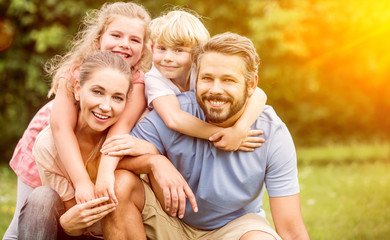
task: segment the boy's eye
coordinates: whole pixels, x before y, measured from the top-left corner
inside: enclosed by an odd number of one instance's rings
[[[180,53],[184,51],[183,49],[179,48],[174,50],[176,51],[174,52],[176,52]]]

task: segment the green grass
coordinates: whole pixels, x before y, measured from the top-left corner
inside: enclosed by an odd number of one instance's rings
[[[338,145],[312,148],[301,148],[297,150],[298,156],[301,193],[301,207],[304,220],[312,240],[333,239],[354,240],[373,239],[380,240],[389,239],[390,233],[390,196],[388,188],[390,181],[390,145],[386,143],[377,143],[342,146]],[[16,177],[8,165],[2,164],[0,168],[0,235],[2,237],[11,219],[15,207],[16,189]],[[264,200],[268,220],[272,223],[267,196]]]
[[[17,180],[17,178],[15,174],[9,166],[5,164],[1,164],[0,167],[0,235],[2,239],[5,232],[9,224],[12,219],[16,204]]]

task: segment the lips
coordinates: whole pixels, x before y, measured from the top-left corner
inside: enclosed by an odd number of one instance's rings
[[[215,108],[222,107],[226,104],[232,102],[230,97],[220,96],[205,95],[203,98],[203,101],[208,102],[209,102],[212,107],[217,107]]]
[[[119,51],[113,51],[113,53],[114,53],[121,56],[126,59],[130,57],[131,57],[131,55],[125,52]]]
[[[103,121],[107,121],[110,117],[110,116],[105,115],[97,113],[98,112],[92,112],[92,113],[95,117],[97,120]]]

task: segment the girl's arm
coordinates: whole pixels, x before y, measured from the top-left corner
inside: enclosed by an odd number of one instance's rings
[[[70,79],[62,78],[61,77],[59,87],[56,94],[53,105],[50,118],[50,122],[56,148],[60,157],[60,159],[71,179],[75,189],[75,198],[78,203],[86,202],[95,198],[94,191],[94,186],[84,166],[78,142],[74,132],[76,126],[78,110],[74,103],[74,99],[69,90]]]
[[[109,130],[107,135],[107,139],[104,144],[103,147],[106,145],[107,141],[111,136],[123,134],[129,134],[131,130],[141,116],[145,109],[146,105],[144,94],[144,84],[134,84],[132,92],[129,95],[126,103],[125,108],[120,118]],[[110,197],[110,199],[117,203],[117,200],[115,196],[114,187],[115,178],[114,177],[114,172],[121,157],[113,156],[102,154],[101,156],[98,173],[95,190],[96,197],[101,197],[105,196]]]
[[[210,141],[214,141],[215,147],[219,148],[223,148],[227,147],[235,150],[237,149],[247,151],[252,151],[254,147],[251,142],[248,142],[249,139],[248,134],[248,130],[260,115],[264,109],[267,97],[264,91],[256,86],[255,92],[250,97],[243,114],[238,120],[233,127],[227,128],[222,130],[210,137]],[[234,143],[242,143],[238,144],[234,145]],[[260,143],[265,141],[259,141]],[[252,139],[256,142],[256,140]]]

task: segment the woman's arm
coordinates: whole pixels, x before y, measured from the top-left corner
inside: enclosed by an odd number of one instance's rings
[[[144,84],[134,84],[133,89],[131,93],[129,93],[128,99],[124,110],[118,121],[110,128],[107,136],[107,140],[111,137],[115,135],[126,134],[128,135],[133,127],[134,126],[145,109],[146,105],[144,94]],[[114,183],[115,181],[114,172],[121,157],[102,154],[100,161],[97,179],[96,183],[95,192],[96,196],[99,197],[107,196],[111,198],[116,204],[117,201],[114,190]],[[103,144],[103,148],[106,145],[107,141]]]
[[[75,188],[75,197],[77,202],[80,203],[86,202],[95,198],[94,191],[94,187],[84,166],[78,142],[74,132],[75,127],[76,127],[78,111],[74,103],[74,99],[70,91],[70,79],[62,78],[61,77],[59,87],[56,94],[53,105],[50,118],[50,122],[56,148],[60,157],[60,159],[70,177]]]

